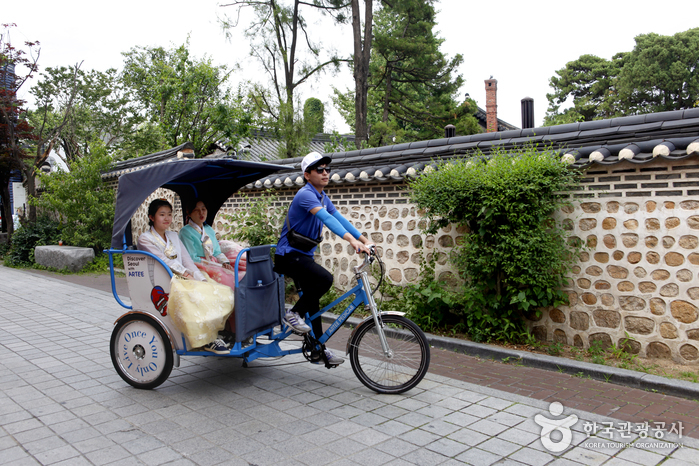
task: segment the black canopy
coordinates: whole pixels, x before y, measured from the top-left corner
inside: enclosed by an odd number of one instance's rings
[[[147,197],[160,187],[169,189],[177,193],[185,206],[196,198],[204,201],[208,209],[207,223],[211,224],[218,210],[231,195],[244,186],[288,167],[280,165],[225,159],[183,159],[163,163],[122,175],[119,179],[111,244],[113,248],[121,248],[123,244],[123,236],[132,216]]]

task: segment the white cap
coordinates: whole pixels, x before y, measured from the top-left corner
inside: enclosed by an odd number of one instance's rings
[[[304,157],[301,164],[302,171],[306,172],[308,168],[317,165],[326,164],[330,163],[332,159],[328,156],[324,156],[316,152],[311,152]]]

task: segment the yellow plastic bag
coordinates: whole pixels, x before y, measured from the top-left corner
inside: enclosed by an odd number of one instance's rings
[[[205,281],[188,280],[173,276],[171,284],[168,306],[168,312],[177,328],[185,335],[190,349],[203,346],[215,340],[219,331],[224,329],[225,322],[233,311],[234,298],[233,291],[230,287],[217,283],[209,278]]]

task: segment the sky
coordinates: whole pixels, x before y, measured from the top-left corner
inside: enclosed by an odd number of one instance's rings
[[[548,105],[546,94],[551,91],[548,82],[555,72],[585,53],[609,59],[618,52],[632,51],[636,35],[651,33],[670,35],[698,26],[699,1],[695,0],[666,0],[655,3],[651,9],[621,0],[587,0],[583,2],[563,2],[559,0],[501,0],[497,2],[475,2],[463,0],[441,0],[436,3],[438,12],[436,30],[444,42],[441,49],[449,58],[460,52],[465,59],[459,71],[466,80],[460,94],[469,94],[481,108],[485,108],[485,80],[492,77],[498,80],[498,118],[521,128],[521,98],[534,98],[535,124],[541,126]],[[251,17],[244,13],[238,27],[232,30],[231,41],[225,38],[217,18],[236,15],[233,7],[221,7],[225,2],[202,0],[195,2],[179,0],[123,0],[119,2],[103,2],[92,0],[26,0],[5,3],[0,12],[0,23],[15,23],[17,27],[11,29],[11,40],[15,47],[28,40],[41,42],[40,67],[69,66],[82,62],[82,70],[103,70],[123,67],[122,53],[135,46],[172,48],[181,45],[189,38],[191,52],[197,57],[209,56],[215,64],[241,67],[234,73],[233,84],[247,80],[265,82],[261,68],[249,54],[249,45],[243,34],[243,27]],[[341,89],[354,88],[351,73],[345,65],[338,74],[326,73],[299,88],[302,100],[315,96],[326,104],[326,131],[348,132],[349,128],[334,108],[330,99],[333,86]],[[309,30],[324,47],[349,56],[352,50],[351,26],[337,26],[326,16],[311,22]],[[27,87],[21,97],[32,102]]]

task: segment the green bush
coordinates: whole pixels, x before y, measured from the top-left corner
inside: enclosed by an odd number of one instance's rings
[[[513,340],[524,331],[525,314],[538,312],[539,308],[567,303],[567,295],[562,291],[576,258],[575,242],[569,242],[568,233],[554,220],[553,213],[568,201],[562,194],[577,184],[580,174],[561,161],[556,153],[530,146],[510,151],[496,150],[487,158],[482,155],[468,159],[438,163],[436,169],[421,176],[411,183],[411,198],[429,220],[427,231],[432,233],[449,224],[465,227],[463,243],[455,249],[451,259],[464,281],[460,302],[470,336],[477,341],[496,339]]]
[[[278,196],[270,191],[266,191],[254,200],[245,194],[240,194],[241,202],[247,207],[235,211],[231,215],[226,214],[222,217],[229,221],[232,227],[232,233],[223,235],[224,239],[243,241],[251,247],[268,244],[276,244],[280,235],[282,224],[286,216],[287,211],[284,206],[275,206],[275,203],[279,203]]]
[[[44,191],[39,198],[31,198],[30,202],[45,211],[57,213],[63,225],[61,238],[66,245],[85,247],[91,247],[98,253],[110,245],[114,211],[115,191],[105,186],[100,175],[110,167],[112,160],[101,143],[94,143],[90,155],[79,158],[69,164],[70,172],[59,171],[48,174],[41,174],[39,178]]]
[[[61,236],[61,224],[47,216],[40,216],[35,223],[28,223],[23,225],[13,234],[11,247],[5,256],[5,265],[16,267],[28,267],[34,265],[34,249],[36,246],[57,244]]]

